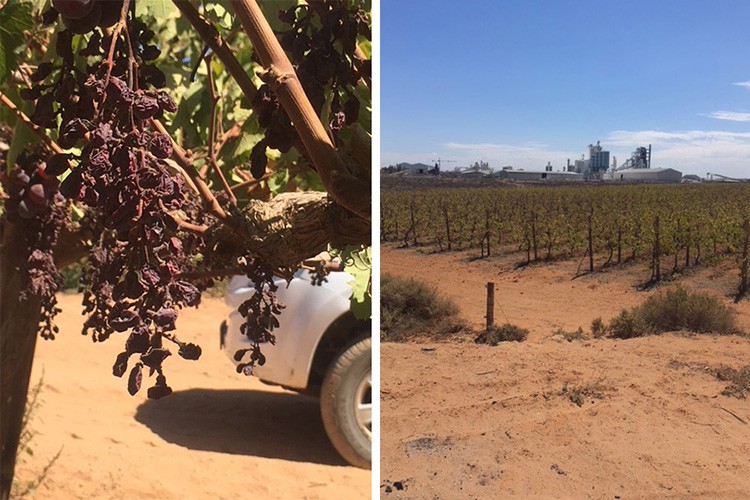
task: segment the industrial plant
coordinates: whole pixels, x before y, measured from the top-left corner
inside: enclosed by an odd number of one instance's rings
[[[682,181],[682,173],[674,169],[668,168],[651,168],[651,144],[648,148],[642,147],[637,148],[632,154],[630,158],[619,167],[615,166],[611,169],[603,174],[602,178],[606,180],[642,182],[677,183]]]
[[[550,161],[543,169],[538,170],[516,169],[512,166],[505,166],[497,171],[490,168],[488,162],[477,162],[466,168],[456,168],[447,172],[442,169],[444,163],[456,161],[439,159],[434,162],[434,166],[419,163],[414,165],[405,163],[381,169],[381,173],[403,175],[436,175],[457,176],[463,178],[494,178],[518,181],[598,181],[621,182],[657,183],[706,182],[746,182],[750,180],[733,178],[714,173],[707,173],[705,180],[695,175],[683,176],[682,172],[669,168],[651,168],[652,146],[636,148],[628,159],[618,166],[616,157],[610,155],[610,151],[605,151],[598,140],[597,144],[588,144],[588,158],[584,155],[573,161],[567,159],[567,165],[562,169],[555,170]]]
[[[512,180],[593,180],[603,181],[677,183],[682,182],[682,173],[676,170],[668,168],[651,169],[651,146],[637,148],[627,160],[618,166],[615,156],[610,157],[610,152],[604,150],[599,141],[595,144],[588,144],[589,154],[587,159],[584,154],[580,159],[572,161],[568,159],[564,171],[555,171],[550,163],[542,170],[517,170],[512,167],[504,167],[498,172],[494,174],[495,177]]]

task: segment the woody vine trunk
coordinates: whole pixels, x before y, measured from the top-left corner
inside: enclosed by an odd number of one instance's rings
[[[40,299],[33,295],[22,301],[20,297],[24,286],[18,267],[19,258],[26,253],[25,240],[19,233],[20,229],[12,224],[5,224],[2,230],[0,249],[0,396],[0,459],[0,499],[5,500],[9,497],[12,486],[13,476],[27,395],[40,317]]]

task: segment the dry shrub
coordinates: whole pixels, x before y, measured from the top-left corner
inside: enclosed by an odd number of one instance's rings
[[[509,342],[513,341],[517,342],[521,342],[527,339],[529,331],[516,325],[508,323],[499,326],[492,326],[482,332],[476,337],[475,342],[482,344],[488,344],[494,346],[501,342]]]
[[[620,314],[611,320],[608,328],[610,337],[625,339],[640,337],[653,333],[653,329],[644,321],[637,308],[630,310],[622,310]]]
[[[381,340],[398,342],[405,341],[416,334],[421,336],[442,337],[452,333],[457,333],[466,327],[465,321],[459,317],[459,309],[453,301],[439,295],[436,289],[420,281],[384,274],[381,278]]]
[[[750,392],[750,364],[738,370],[728,366],[722,366],[717,369],[715,374],[718,379],[729,383],[726,388],[722,391],[722,395],[735,397],[741,399],[745,399]]]
[[[705,293],[690,292],[680,286],[676,288],[653,296],[642,304],[630,310],[622,310],[620,315],[611,320],[608,328],[610,337],[626,339],[670,331],[685,330],[697,333],[738,334],[742,332],[736,324],[735,311],[717,298]],[[599,325],[599,332],[603,331]]]
[[[607,388],[604,383],[604,377],[602,376],[592,381],[584,383],[574,384],[565,383],[560,393],[562,396],[566,397],[575,404],[580,407],[583,405],[586,399],[603,399]]]
[[[705,293],[690,292],[680,286],[665,293],[652,296],[639,307],[639,312],[644,321],[658,331],[665,331],[686,330],[698,333],[734,334],[739,332],[736,322],[734,310],[723,303],[717,298]]]
[[[560,336],[569,342],[576,340],[586,340],[588,337],[580,326],[577,330],[571,331],[567,331],[559,328],[553,332],[553,336]]]
[[[601,317],[599,317],[592,320],[591,329],[592,337],[596,339],[606,337],[609,333],[609,328],[606,324]]]

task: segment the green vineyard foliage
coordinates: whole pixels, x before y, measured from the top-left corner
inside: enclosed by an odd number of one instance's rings
[[[596,269],[631,261],[653,262],[657,255],[663,269],[676,271],[722,256],[740,256],[743,239],[743,221],[750,213],[750,184],[702,184],[698,185],[591,185],[576,187],[459,188],[408,191],[383,191],[381,199],[381,241],[398,243],[403,246],[432,247],[433,251],[476,250],[479,257],[498,252],[518,252],[529,262],[588,257],[590,244]],[[659,240],[655,239],[655,221],[658,216]]]

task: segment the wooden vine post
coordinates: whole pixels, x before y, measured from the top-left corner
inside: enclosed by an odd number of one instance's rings
[[[486,316],[486,328],[489,329],[494,325],[494,296],[495,286],[494,282],[488,282],[486,286],[487,286]]]
[[[593,244],[593,207],[591,207],[589,212],[588,219],[588,235],[587,233],[588,241],[589,270],[590,274],[594,272],[594,267]]]
[[[661,256],[660,243],[660,219],[658,215],[654,217],[654,238],[652,258],[652,273],[651,282],[659,282],[661,278],[660,269],[660,260]]]
[[[450,227],[449,212],[447,206],[443,205],[442,210],[445,222],[446,233],[447,243],[447,249],[451,251],[451,234]]]
[[[485,209],[485,232],[484,239],[486,240],[487,256],[489,258],[491,254],[490,243],[490,237],[491,233],[490,226],[490,216],[489,209]]]
[[[737,297],[737,301],[738,301],[747,294],[750,268],[750,218],[746,217],[743,222],[743,230],[744,234],[743,241],[742,253],[740,257],[740,282]]]

